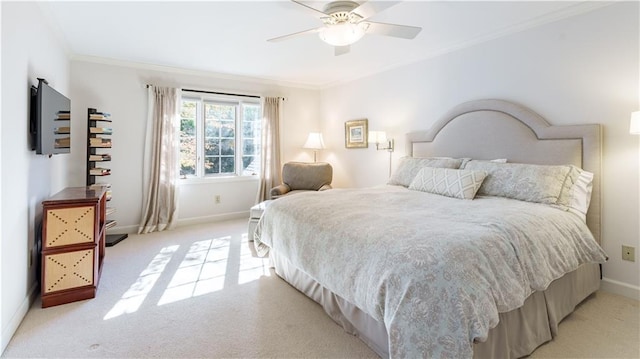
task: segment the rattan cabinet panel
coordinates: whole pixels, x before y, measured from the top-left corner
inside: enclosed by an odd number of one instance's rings
[[[42,244],[46,247],[50,247],[81,243],[89,243],[94,242],[95,216],[95,206],[88,206],[82,207],[59,209],[49,210],[46,212],[47,218],[47,230],[46,241]]]
[[[78,287],[89,285],[93,285],[94,261],[94,249],[46,255],[45,257],[43,291],[47,293]]]

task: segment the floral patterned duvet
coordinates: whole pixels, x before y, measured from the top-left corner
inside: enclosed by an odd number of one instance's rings
[[[586,225],[578,216],[549,206],[496,197],[478,197],[473,200],[462,200],[408,190],[398,185],[362,189],[335,189],[328,191],[302,193],[277,199],[267,208],[258,226],[255,244],[259,254],[264,256],[272,249],[290,260],[293,264],[327,288],[385,324],[389,337],[389,351],[391,358],[426,357],[472,357],[472,342],[486,340],[489,329],[498,325],[498,313],[518,308],[532,292],[545,289],[551,281],[587,262],[605,262],[606,255],[593,238]]]

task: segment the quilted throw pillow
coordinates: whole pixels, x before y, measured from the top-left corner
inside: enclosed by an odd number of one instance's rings
[[[455,169],[459,168],[462,163],[463,159],[449,158],[444,158],[428,157],[422,158],[406,157],[402,157],[399,162],[398,166],[392,174],[388,182],[391,185],[400,185],[406,187],[408,187],[421,169],[425,167],[450,168]]]
[[[409,186],[409,189],[421,191],[461,199],[473,199],[476,193],[482,184],[488,172],[483,171],[465,170],[454,169],[425,167],[420,170]]]

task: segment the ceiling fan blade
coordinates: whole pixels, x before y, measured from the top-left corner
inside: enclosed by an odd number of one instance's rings
[[[408,26],[404,25],[391,24],[381,23],[366,21],[365,23],[369,24],[367,31],[368,34],[373,34],[396,37],[408,39],[414,39],[422,29],[421,27]]]
[[[371,1],[371,0],[362,4],[350,12],[355,13],[359,15],[364,19],[366,19],[376,14],[377,13],[382,11],[399,3],[399,1]]]
[[[308,10],[312,15],[320,19],[320,18],[327,17],[327,14],[321,11],[303,3],[300,1],[295,0],[291,0],[292,2],[301,6]]]
[[[298,32],[273,38],[267,40],[267,41],[272,42],[277,42],[290,39],[299,36],[319,32],[324,27],[317,27],[319,28],[315,28]]]
[[[349,53],[350,49],[350,45],[345,45],[347,46],[335,46],[334,55],[337,56]]]

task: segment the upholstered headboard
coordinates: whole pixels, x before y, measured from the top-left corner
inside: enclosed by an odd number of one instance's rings
[[[600,244],[601,228],[601,202],[600,198],[601,156],[601,126],[596,124],[561,126],[552,126],[539,115],[524,106],[501,100],[477,100],[458,105],[447,113],[427,131],[412,132],[407,134],[407,155],[417,157],[437,156],[466,157],[477,159],[491,159],[506,158],[509,162],[556,165],[563,164],[574,164],[594,174],[592,198],[587,216],[587,223],[595,238]]]

